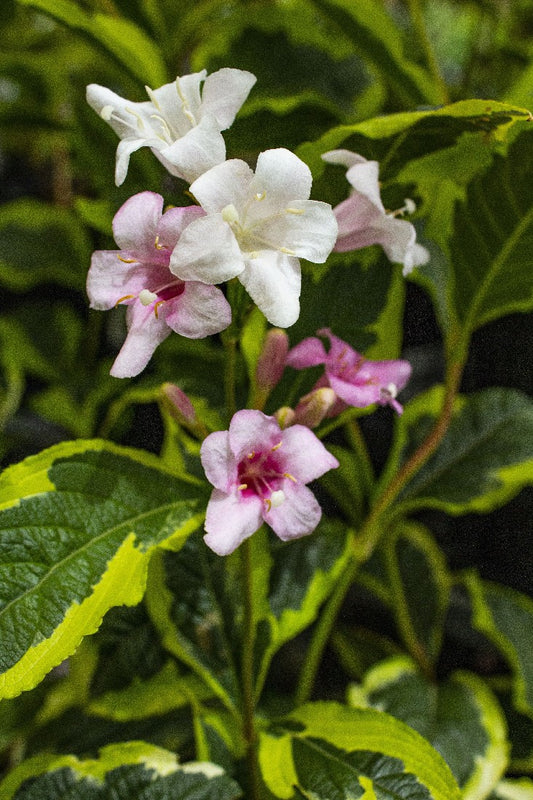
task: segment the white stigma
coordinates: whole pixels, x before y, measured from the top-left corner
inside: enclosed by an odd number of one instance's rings
[[[397,386],[393,383],[389,383],[385,388],[384,386],[383,392],[393,399],[397,398],[398,391]]]
[[[229,204],[223,208],[221,214],[223,221],[231,225],[239,221],[239,215],[236,208],[235,208],[234,204]]]
[[[278,490],[272,492],[269,499],[270,501],[271,508],[276,508],[280,506],[284,503],[285,499],[285,494],[282,490]]]
[[[100,114],[101,118],[107,122],[111,120],[114,111],[113,106],[109,105],[106,105],[101,108]]]
[[[142,289],[138,296],[140,301],[143,306],[148,306],[157,300],[158,296],[157,294],[147,289]]]

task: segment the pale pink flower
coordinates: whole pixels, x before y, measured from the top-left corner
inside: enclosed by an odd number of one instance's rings
[[[318,336],[327,337],[331,344],[328,352],[322,341],[314,336],[305,339],[289,351],[286,363],[297,370],[321,364],[325,364],[325,375],[315,384],[315,389],[326,386],[332,387],[339,401],[329,410],[328,416],[335,416],[347,406],[365,407],[375,403],[392,406],[399,414],[404,410],[396,398],[399,391],[406,385],[411,373],[411,366],[407,360],[380,360],[374,361],[367,359],[339,338],[333,335],[329,329],[318,330]]]
[[[240,410],[233,416],[228,430],[211,433],[204,441],[201,448],[201,459],[207,478],[214,487],[206,512],[205,537],[206,544],[219,555],[228,555],[266,522],[282,541],[298,538],[311,533],[321,520],[321,509],[315,497],[306,484],[338,466],[338,462],[308,428],[297,424],[283,431],[275,419],[257,410]]]
[[[386,211],[381,200],[379,184],[379,162],[369,161],[357,154],[347,150],[334,150],[323,154],[322,158],[329,163],[341,164],[347,167],[346,177],[352,187],[352,194],[333,209],[339,228],[337,241],[334,250],[340,252],[356,250],[375,244],[381,245],[387,256],[393,263],[402,263],[404,275],[409,273],[414,267],[427,263],[430,254],[424,247],[416,242],[416,230],[410,222],[397,218],[400,214],[414,210],[414,202],[406,199],[404,208],[391,213]]]
[[[204,213],[196,206],[169,209],[163,214],[163,197],[151,192],[143,192],[128,199],[119,210],[113,219],[113,233],[120,250],[97,251],[93,253],[87,280],[87,289],[91,307],[100,310],[108,310],[120,304],[127,305],[128,335],[111,369],[111,374],[117,377],[133,377],[144,369],[157,346],[173,331],[191,339],[202,338],[225,329],[231,323],[231,308],[219,288],[199,282],[179,280],[169,269],[170,256],[182,232],[190,222]]]
[[[146,86],[149,99],[143,102],[128,101],[107,88],[94,83],[87,87],[87,102],[108,123],[121,139],[117,148],[115,182],[120,186],[126,177],[130,155],[143,146],[148,146],[171,174],[190,182],[214,165],[224,161],[226,150],[221,132],[230,126],[256,80],[255,76],[243,70],[224,68],[208,76],[205,70],[194,74],[177,77],[175,81],[153,90]]]

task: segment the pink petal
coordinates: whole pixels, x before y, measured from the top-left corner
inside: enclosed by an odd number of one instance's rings
[[[241,498],[240,493],[226,494],[214,488],[207,507],[205,526],[206,534],[203,541],[216,553],[221,556],[230,554],[246,539],[261,527],[263,503],[258,497]]]
[[[174,207],[167,210],[163,215],[159,222],[157,229],[157,234],[159,238],[159,244],[169,250],[173,250],[177,243],[184,229],[193,221],[203,216],[205,212],[198,206],[193,206],[183,207]]]
[[[237,463],[252,451],[262,452],[277,444],[282,438],[282,433],[275,419],[264,414],[260,411],[256,410],[243,409],[235,413],[231,421],[229,429],[229,445]]]
[[[91,308],[102,310],[108,310],[115,307],[118,300],[129,294],[136,295],[145,287],[147,271],[144,265],[138,263],[126,264],[119,259],[120,251],[115,250],[111,251],[96,251],[92,254],[90,266],[87,277],[87,291]]]
[[[153,248],[163,208],[163,197],[157,193],[146,191],[132,196],[123,204],[116,214],[113,221],[113,233],[116,243],[123,250],[144,252],[148,247]]]
[[[125,341],[110,371],[111,376],[122,378],[136,376],[145,368],[157,346],[170,334],[170,330],[163,320],[157,319],[151,307],[145,307],[137,303],[128,308],[128,323],[129,331]]]
[[[237,463],[230,449],[228,431],[218,431],[208,435],[203,442],[200,450],[201,460],[207,478],[212,485],[223,492],[228,492],[237,479]]]
[[[327,359],[326,351],[322,342],[317,337],[308,337],[301,342],[289,351],[286,364],[296,369],[301,369],[325,363]]]
[[[221,291],[213,286],[196,282],[186,282],[183,291],[178,297],[168,301],[160,307],[159,314],[173,330],[183,336],[193,339],[203,338],[219,332],[229,326],[231,322],[231,307]]]
[[[379,384],[372,382],[365,384],[362,380],[357,382],[349,382],[329,373],[328,378],[331,387],[340,399],[348,405],[355,407],[362,408],[377,402],[380,399],[381,393]]]
[[[298,485],[307,483],[318,478],[331,469],[339,466],[337,459],[329,452],[318,438],[309,428],[302,425],[294,425],[282,431],[282,445],[279,449],[280,456],[282,454],[284,469],[296,479]]]
[[[285,488],[285,500],[281,505],[268,511],[263,510],[263,517],[279,538],[285,541],[301,537],[313,533],[320,521],[322,513],[320,506],[312,492],[305,485],[289,485]]]

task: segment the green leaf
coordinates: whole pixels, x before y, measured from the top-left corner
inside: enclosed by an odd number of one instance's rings
[[[405,487],[399,499],[404,511],[424,507],[438,508],[454,515],[470,512],[486,513],[505,503],[533,480],[533,407],[528,397],[511,389],[493,388],[457,400],[455,413],[447,432],[435,453]],[[438,387],[418,397],[406,407],[404,415],[398,423],[395,447],[383,480],[387,481],[400,453],[403,459],[418,446],[428,433],[440,411],[442,394]]]
[[[188,536],[202,522],[205,501],[201,487],[192,482],[188,483],[163,470],[158,459],[142,452],[96,440],[63,443],[7,469],[0,479],[0,634],[3,644],[0,660],[0,696],[12,697],[36,685],[49,670],[75,651],[83,637],[97,630],[105,613],[113,606],[138,604],[143,595],[149,558],[155,547],[179,548]]]
[[[358,0],[357,4],[349,0],[313,0],[313,5],[322,11],[328,20],[335,22],[341,35],[349,37],[356,51],[372,64],[375,70],[379,72],[382,78],[393,90],[405,106],[414,106],[426,103],[439,103],[442,99],[440,92],[426,72],[420,66],[409,60],[408,56],[404,51],[404,43],[399,29],[388,14],[371,0]]]
[[[490,789],[496,785],[507,765],[507,746],[505,720],[497,702],[485,683],[478,677],[470,673],[458,672],[439,685],[425,678],[418,670],[414,661],[406,657],[395,657],[379,664],[367,673],[361,687],[369,704],[400,719],[427,739],[446,761],[460,786],[464,800],[482,800]],[[357,686],[354,695],[355,703],[360,704],[360,690]]]
[[[512,671],[514,682],[514,700],[517,710],[529,715],[533,714],[533,660],[531,656],[533,649],[533,600],[517,591],[488,581],[482,581],[475,573],[471,572],[465,576],[464,581],[469,592],[473,608],[473,626],[484,634],[498,649],[504,656]]]
[[[520,779],[514,779],[502,780],[496,787],[487,800],[533,800],[533,781],[528,778],[522,778]]]
[[[345,147],[360,152],[368,158],[374,158],[381,161],[387,156],[386,171],[380,175],[382,180],[394,174],[410,160],[453,145],[464,132],[494,132],[495,136],[502,138],[509,126],[518,121],[529,120],[530,112],[526,109],[495,101],[475,100],[465,100],[434,109],[398,113],[377,117],[351,125],[342,125],[331,129],[316,141],[303,143],[298,149],[298,154],[310,167],[316,179],[324,173],[326,166],[320,156],[326,151]]]
[[[48,14],[60,22],[87,36],[91,41],[103,49],[105,53],[111,55],[137,79],[154,87],[158,87],[166,81],[166,69],[158,47],[137,25],[130,20],[100,13],[85,12],[79,5],[71,0],[17,0],[22,4]]]
[[[3,800],[56,800],[60,797],[75,797],[81,800],[106,800],[112,796],[115,800],[130,800],[135,797],[142,797],[146,800],[210,800],[215,797],[219,800],[236,800],[242,797],[242,792],[236,783],[224,774],[223,770],[215,764],[195,762],[179,765],[175,754],[144,742],[127,742],[108,746],[101,749],[99,759],[79,760],[73,756],[41,755],[20,764],[0,785],[0,792]]]
[[[392,590],[391,606],[404,642],[417,661],[429,668],[434,664],[439,654],[451,586],[451,578],[447,570],[444,556],[427,529],[421,524],[414,522],[401,522],[390,534],[384,544],[389,584]]]
[[[0,209],[0,283],[12,290],[25,290],[42,283],[54,282],[64,286],[80,289],[85,285],[86,275],[91,250],[89,241],[75,214],[68,209],[57,207],[34,199],[22,198],[3,205]]]
[[[274,796],[286,800],[297,797],[307,797],[316,800],[344,800],[361,797],[368,791],[385,800],[399,799],[420,800],[459,800],[461,795],[449,769],[439,754],[418,734],[402,722],[387,714],[370,709],[349,708],[335,703],[320,702],[304,706],[276,724],[272,731],[260,733],[259,761],[265,783]]]

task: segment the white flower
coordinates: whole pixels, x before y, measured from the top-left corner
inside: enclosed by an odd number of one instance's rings
[[[208,76],[205,70],[182,77],[155,90],[145,87],[150,100],[142,102],[130,102],[103,86],[92,84],[87,87],[87,102],[113,129],[121,139],[117,149],[115,181],[120,186],[126,177],[130,154],[144,146],[149,146],[171,174],[191,182],[204,172],[225,159],[225,144],[221,132],[230,126],[256,80],[255,76],[248,72],[236,69],[224,68]]]
[[[282,328],[290,326],[298,319],[301,278],[299,256],[320,264],[326,260],[336,240],[337,224],[330,204],[309,200],[312,180],[310,169],[296,156],[284,148],[263,151],[259,156],[255,173],[243,160],[230,160],[214,167],[196,180],[189,189],[207,214],[193,221],[185,230],[171,256],[170,270],[183,280],[195,280],[215,284],[238,277],[254,301],[272,324]]]
[[[403,274],[408,274],[414,267],[427,263],[430,254],[424,247],[416,242],[416,232],[414,226],[408,221],[396,218],[402,213],[414,211],[414,202],[406,198],[404,208],[392,213],[387,213],[381,200],[378,177],[380,164],[376,161],[369,161],[354,152],[346,150],[335,150],[322,154],[323,160],[335,164],[341,164],[347,167],[346,177],[352,187],[352,192],[348,199],[336,206],[334,211],[339,227],[338,239],[334,249],[338,252],[353,251],[374,244],[380,244],[388,257],[392,262],[404,264]]]

